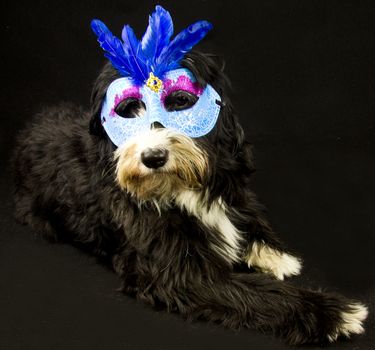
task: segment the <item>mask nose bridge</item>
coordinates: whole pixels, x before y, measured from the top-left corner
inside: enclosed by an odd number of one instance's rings
[[[161,104],[161,95],[160,93],[156,93],[148,88],[149,87],[144,86],[143,89],[143,102],[145,103],[146,109],[146,114],[145,116],[150,126],[150,128],[153,123],[157,122],[163,125],[164,125],[163,120],[163,108]]]

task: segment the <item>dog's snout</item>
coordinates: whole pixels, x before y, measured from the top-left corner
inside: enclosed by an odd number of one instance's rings
[[[144,165],[149,168],[153,168],[156,169],[162,167],[168,160],[168,154],[169,154],[168,150],[164,149],[156,148],[148,148],[142,152],[141,155],[141,160]]]

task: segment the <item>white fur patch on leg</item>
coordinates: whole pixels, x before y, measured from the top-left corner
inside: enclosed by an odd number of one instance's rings
[[[364,332],[363,321],[367,318],[368,310],[366,306],[360,303],[356,303],[349,305],[350,312],[342,312],[341,316],[342,320],[341,324],[337,328],[334,334],[328,335],[328,339],[332,342],[336,340],[340,336],[344,336],[349,338],[351,334],[360,334]]]
[[[282,280],[286,277],[299,274],[302,266],[300,259],[286,253],[271,248],[265,244],[258,242],[254,242],[251,249],[246,257],[246,261],[249,267],[251,266],[260,270],[265,273],[273,274],[277,279]]]

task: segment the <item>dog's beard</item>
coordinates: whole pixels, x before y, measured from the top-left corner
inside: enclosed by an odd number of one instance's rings
[[[117,162],[116,173],[118,182],[121,188],[127,191],[141,201],[151,200],[160,203],[167,203],[174,199],[178,194],[185,190],[197,190],[201,189],[205,176],[207,176],[207,157],[205,152],[190,138],[179,133],[166,129],[151,129],[151,130],[130,140],[116,150],[115,155]],[[167,161],[163,166],[156,169],[148,168],[142,163],[141,156],[142,152],[147,149],[162,149],[168,151],[169,156]]]

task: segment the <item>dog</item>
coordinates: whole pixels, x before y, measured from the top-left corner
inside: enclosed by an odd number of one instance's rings
[[[33,123],[20,134],[13,158],[15,211],[16,218],[50,240],[69,242],[105,260],[120,277],[123,292],[156,307],[179,313],[190,320],[204,319],[231,328],[253,328],[283,337],[291,345],[310,343],[322,344],[335,341],[339,337],[362,333],[367,310],[365,305],[340,295],[296,287],[284,281],[286,277],[298,275],[301,269],[301,259],[291,252],[273,230],[265,217],[264,209],[252,191],[249,179],[254,169],[251,146],[247,141],[228,97],[228,80],[215,57],[195,51],[185,54],[179,65],[191,72],[202,89],[210,84],[220,97],[220,113],[213,129],[206,135],[194,138],[167,127],[159,122],[153,122],[149,129],[117,146],[109,138],[103,126],[102,106],[109,86],[122,75],[110,63],[106,64],[94,83],[90,111],[68,104],[45,109],[35,116]],[[168,97],[167,108],[190,108],[195,102],[191,96],[172,95]],[[145,104],[139,99],[133,99],[122,108],[128,116],[139,117],[145,113]]]

